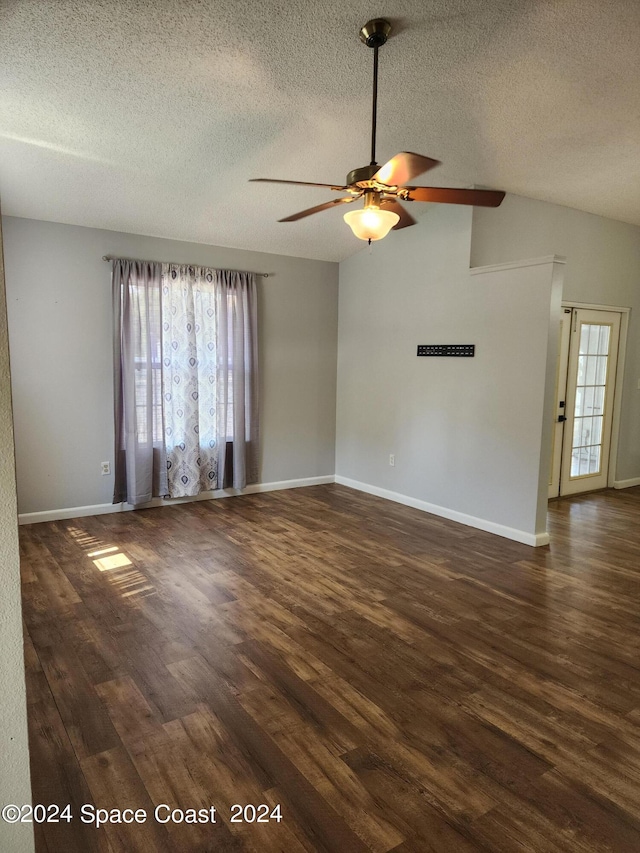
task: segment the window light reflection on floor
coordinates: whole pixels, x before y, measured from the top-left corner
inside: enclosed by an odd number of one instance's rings
[[[68,530],[76,542],[85,552],[87,557],[91,558],[94,565],[100,572],[104,572],[109,581],[119,592],[122,597],[143,596],[151,595],[156,593],[156,589],[150,581],[132,562],[119,546],[106,543],[78,528],[70,526]]]
[[[100,556],[100,555],[119,550],[118,546],[112,546],[93,551],[88,553],[88,556],[92,558]]]
[[[131,561],[126,556],[123,552],[119,552],[108,556],[93,560],[94,565],[101,571],[109,571],[113,569],[121,568],[132,565]]]

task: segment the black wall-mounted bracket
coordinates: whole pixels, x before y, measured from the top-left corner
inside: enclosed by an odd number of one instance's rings
[[[475,345],[471,344],[459,344],[451,345],[440,344],[436,345],[417,345],[417,356],[475,357]]]

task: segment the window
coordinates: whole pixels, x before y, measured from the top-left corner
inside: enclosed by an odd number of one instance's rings
[[[121,398],[116,394],[117,447],[115,500],[126,491],[126,500],[133,504],[149,501],[151,493],[181,498],[224,486],[229,476],[227,444],[233,442],[233,487],[238,488],[257,480],[257,362],[255,278],[250,274],[218,271],[200,267],[125,261],[114,261],[114,287],[120,287],[118,316],[120,347],[120,371],[115,373],[121,384]],[[243,434],[238,434],[237,424],[244,424]],[[242,353],[242,357],[234,362],[234,353]]]

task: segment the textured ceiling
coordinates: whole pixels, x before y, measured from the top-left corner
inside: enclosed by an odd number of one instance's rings
[[[333,197],[329,190],[248,184],[249,177],[272,177],[341,183],[350,169],[368,164],[372,52],[358,41],[358,29],[368,18],[384,15],[394,23],[394,35],[380,53],[378,162],[402,150],[416,151],[444,162],[418,183],[492,187],[640,224],[640,3],[636,0],[391,0],[382,5],[342,0],[218,0],[4,0],[0,5],[0,190],[5,214],[307,257],[339,260],[362,248],[335,209],[296,223],[278,223],[276,219]]]

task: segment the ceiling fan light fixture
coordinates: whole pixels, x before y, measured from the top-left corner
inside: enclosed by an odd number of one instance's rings
[[[370,242],[383,239],[398,222],[400,218],[397,213],[372,207],[367,207],[350,211],[344,214],[344,220],[350,227],[357,238]]]

